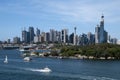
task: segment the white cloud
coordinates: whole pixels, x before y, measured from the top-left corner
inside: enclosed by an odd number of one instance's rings
[[[120,8],[118,7],[120,2],[119,0],[114,1],[112,0],[105,0],[107,1],[102,0],[98,2],[99,1],[93,0],[85,0],[87,1],[81,0],[65,0],[67,1],[61,0],[25,0],[25,3],[24,1],[22,2],[10,3],[3,5],[2,5],[0,10],[1,10],[5,9],[3,10],[7,12],[17,13],[19,14],[33,16],[33,17],[38,16],[36,17],[40,16],[44,16],[45,18],[45,16],[49,18],[52,16],[52,17],[57,16],[61,16],[58,18],[65,21],[76,22],[96,22],[96,18],[97,20],[101,15],[102,13],[106,15],[105,16],[108,22],[114,22],[119,20],[120,22],[120,19],[118,17],[120,13]],[[112,20],[111,18],[112,16]]]
[[[113,22],[119,20],[118,17],[117,15],[116,17],[116,13],[118,13],[119,15],[120,11],[119,13],[120,10],[118,6],[119,6],[119,3],[120,1],[116,0],[118,1],[112,1],[108,0],[110,1],[103,3],[105,2],[97,3],[97,0],[95,3],[91,3],[83,4],[85,2],[79,2],[80,1],[78,0],[78,2],[73,3],[74,2],[67,2],[65,3],[61,2],[57,3],[55,2],[51,2],[53,3],[48,5],[53,7],[52,8],[51,12],[56,13],[58,15],[67,16],[71,17],[72,21],[74,19],[75,21],[79,20],[87,22],[91,22],[96,21],[96,17],[97,19],[102,13],[106,15],[105,16],[108,18],[108,22]],[[112,17],[114,17],[114,19],[109,19]],[[54,5],[55,4],[57,5]],[[67,18],[66,19],[67,21]]]

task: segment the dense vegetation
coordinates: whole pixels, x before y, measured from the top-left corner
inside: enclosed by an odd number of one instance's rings
[[[91,55],[94,59],[100,59],[102,57],[106,59],[110,58],[113,59],[120,59],[120,45],[106,44],[98,44],[94,45],[82,46],[65,46],[61,48],[61,55],[64,56],[68,57],[71,56],[75,56],[77,54],[88,57],[88,59]]]

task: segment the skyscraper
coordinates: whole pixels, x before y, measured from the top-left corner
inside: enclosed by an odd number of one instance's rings
[[[68,41],[68,30],[67,29],[63,29],[61,32],[61,40],[63,43],[67,43]]]
[[[74,33],[72,33],[71,35],[70,33],[69,39],[69,43],[73,44],[74,42]]]
[[[40,36],[40,29],[37,28],[36,31],[36,36]]]
[[[107,33],[104,29],[104,16],[102,14],[101,18],[100,25],[96,25],[98,26],[95,28],[95,43],[107,43]]]
[[[74,27],[74,38],[73,42],[74,40],[74,45],[78,44],[77,43],[76,31],[76,29],[78,28]]]
[[[32,42],[33,42],[35,34],[34,33],[34,28],[33,27],[29,27],[30,38],[29,38],[31,43]]]
[[[24,30],[22,32],[22,42],[27,43],[27,32],[28,31]]]
[[[46,42],[50,42],[50,33],[48,31],[46,34]]]
[[[88,41],[87,34],[84,34],[83,32],[83,34],[79,36],[79,44],[83,46],[86,45],[88,45]]]
[[[50,41],[53,42],[55,41],[55,30],[54,29],[50,29]]]
[[[95,42],[95,35],[90,32],[88,32],[87,36],[88,40],[88,44],[94,44]]]

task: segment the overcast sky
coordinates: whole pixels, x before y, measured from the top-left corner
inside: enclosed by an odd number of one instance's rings
[[[35,29],[38,28],[42,31],[47,32],[50,30],[48,29],[54,29],[59,31],[62,29],[69,29],[69,34],[73,32],[74,31],[74,27],[77,27],[77,34],[87,33],[90,32],[94,33],[96,25],[99,24],[102,13],[105,17],[105,30],[113,37],[120,39],[120,0],[0,0],[0,40],[6,40],[10,38],[11,39],[16,36],[21,37],[21,30],[25,28],[27,31],[29,26],[33,26]]]

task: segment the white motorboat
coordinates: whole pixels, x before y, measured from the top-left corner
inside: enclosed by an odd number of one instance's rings
[[[7,54],[4,61],[4,63],[8,63]]]
[[[52,72],[52,70],[50,68],[46,67],[42,69],[32,69],[32,71],[42,72],[47,73]]]
[[[43,69],[38,70],[41,72],[51,72],[52,70],[50,68],[46,67]]]
[[[33,60],[29,57],[25,57],[24,60],[25,61],[29,62],[29,61]]]

